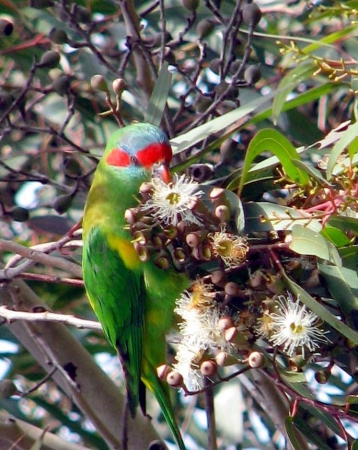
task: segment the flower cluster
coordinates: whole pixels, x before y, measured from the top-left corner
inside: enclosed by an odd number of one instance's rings
[[[128,223],[133,239],[133,243],[141,260],[146,261],[152,256],[156,265],[163,269],[173,267],[177,270],[187,270],[189,266],[195,271],[198,265],[211,261],[215,261],[223,267],[233,268],[245,261],[249,249],[246,238],[227,232],[226,228],[231,219],[230,205],[225,196],[225,189],[214,188],[209,196],[209,202],[202,201],[203,191],[199,189],[199,184],[184,175],[179,176],[174,175],[172,183],[167,184],[160,178],[155,177],[148,183],[143,183],[140,189],[141,201],[138,207],[127,210],[125,217]]]
[[[201,282],[197,282],[192,289],[192,293],[185,291],[177,301],[175,311],[182,319],[179,327],[182,339],[177,349],[176,358],[177,362],[173,368],[182,375],[185,384],[187,388],[194,391],[200,389],[200,379],[202,378],[201,363],[206,360],[203,355],[210,355],[219,351],[229,351],[231,346],[230,342],[227,338],[227,327],[223,326],[224,319],[229,318],[231,326],[234,326],[234,320],[228,317],[228,308],[221,305],[215,300],[211,285],[205,285]]]

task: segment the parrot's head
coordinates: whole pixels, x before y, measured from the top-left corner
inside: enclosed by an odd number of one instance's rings
[[[130,175],[134,176],[139,173],[142,174],[151,174],[155,169],[165,182],[169,183],[170,179],[169,166],[172,156],[172,150],[168,138],[164,132],[157,127],[153,125],[145,123],[137,123],[124,127],[113,134],[108,142],[102,161],[108,167],[121,172],[125,169]]]

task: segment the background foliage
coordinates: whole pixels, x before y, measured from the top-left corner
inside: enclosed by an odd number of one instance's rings
[[[247,371],[215,391],[217,445],[221,448],[283,448],[286,439],[293,448],[357,448],[357,297],[357,99],[357,1],[257,1],[261,11],[239,0],[80,1],[62,0],[0,0],[0,119],[1,278],[0,305],[27,313],[27,321],[5,318],[0,330],[0,359],[5,362],[1,390],[0,448],[30,448],[35,442],[43,448],[120,448],[123,400],[118,387],[122,384],[120,367],[100,331],[90,328],[79,328],[56,321],[38,321],[32,314],[48,310],[83,319],[94,319],[82,288],[80,236],[68,237],[67,232],[80,220],[92,174],[110,133],[118,127],[116,105],[124,122],[148,120],[161,125],[171,138],[175,154],[173,171],[186,172],[203,185],[219,186],[240,195],[229,198],[229,206],[235,210],[239,227],[244,224],[250,247],[246,263],[228,274],[241,291],[231,296],[234,307],[252,319],[260,310],[250,309],[242,299],[256,304],[289,290],[322,319],[331,341],[312,362],[278,355],[267,344],[259,348],[268,360],[265,369]],[[174,394],[178,415],[189,448],[208,448],[202,395],[185,397]],[[129,427],[133,448],[145,448],[158,437],[149,421],[139,417]],[[152,424],[159,434],[171,440],[154,403],[151,408]],[[126,82],[123,93],[116,88],[118,77]],[[94,82],[93,75],[101,75],[106,82]]]

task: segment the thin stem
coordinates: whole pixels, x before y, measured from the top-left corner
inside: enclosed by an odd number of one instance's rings
[[[213,389],[211,385],[212,383],[205,377],[205,384],[206,388],[204,392],[206,409],[207,422],[208,436],[208,450],[217,450],[217,441],[216,430],[215,415],[214,402]]]

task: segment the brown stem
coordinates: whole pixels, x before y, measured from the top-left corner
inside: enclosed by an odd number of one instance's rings
[[[208,450],[217,450],[217,440],[216,431],[215,414],[214,403],[213,390],[211,386],[212,383],[205,377],[205,386],[206,388],[204,392],[206,408],[207,423],[208,433]]]

